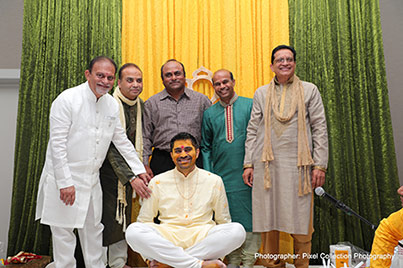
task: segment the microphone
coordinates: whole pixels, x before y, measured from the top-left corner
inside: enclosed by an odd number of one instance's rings
[[[342,202],[335,198],[331,195],[325,192],[325,190],[321,187],[317,187],[315,190],[315,194],[321,197],[323,197],[330,201],[331,202],[336,206],[336,208],[340,209],[350,216],[353,215],[355,216],[370,226],[371,226],[372,229],[375,230],[377,226],[376,226],[358,214]]]
[[[331,202],[336,206],[336,208],[343,210],[348,215],[354,214],[354,211],[342,202],[339,200],[338,200],[329,194],[321,187],[317,187],[315,190],[315,194],[318,196],[324,197],[325,198]]]
[[[317,187],[315,190],[315,194],[321,197],[324,197],[331,202],[336,206],[336,208],[340,209],[346,213],[348,215],[353,215],[355,216],[370,226],[372,227],[370,228],[374,230],[378,227],[377,226],[373,224],[358,214],[346,205],[329,194],[321,187]],[[403,248],[403,244],[399,242],[398,241],[398,245]]]
[[[336,206],[336,208],[340,209],[349,215],[354,214],[354,211],[342,202],[338,200],[331,195],[326,192],[322,187],[317,187],[315,190],[315,194],[321,197],[323,197],[330,201],[331,202]]]

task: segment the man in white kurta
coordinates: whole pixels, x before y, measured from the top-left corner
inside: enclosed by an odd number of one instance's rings
[[[100,56],[93,59],[85,73],[87,81],[79,86],[65,90],[52,103],[50,114],[50,134],[45,163],[41,177],[39,186],[36,213],[36,217],[43,224],[50,225],[52,233],[53,250],[55,267],[72,268],[76,267],[74,256],[76,238],[73,232],[74,228],[78,229],[79,236],[86,267],[105,267],[102,258],[102,233],[103,227],[101,223],[102,207],[102,194],[99,177],[99,170],[105,158],[109,146],[112,141],[134,172],[146,181],[150,178],[145,173],[144,167],[138,158],[133,146],[127,138],[119,120],[119,108],[115,99],[107,93],[112,87],[115,79],[116,65],[110,58]]]
[[[244,183],[252,187],[253,232],[262,232],[263,255],[274,256],[279,253],[279,231],[291,234],[294,240],[295,267],[309,267],[308,257],[311,249],[311,241],[313,230],[312,220],[313,200],[312,189],[324,184],[328,158],[328,146],[326,120],[320,93],[314,84],[300,80],[294,73],[296,63],[295,50],[291,47],[283,45],[273,49],[271,68],[276,75],[270,84],[257,89],[254,96],[251,117],[248,125],[245,146],[244,173]],[[277,259],[261,259],[266,267],[285,267],[285,263]]]
[[[219,259],[242,245],[245,239],[245,229],[238,223],[231,223],[227,200],[224,185],[220,177],[195,166],[195,161],[199,154],[199,149],[195,138],[187,133],[180,133],[171,140],[171,155],[176,168],[156,176],[151,181],[149,186],[152,191],[151,197],[144,200],[136,223],[131,223],[126,232],[126,238],[128,243],[133,250],[141,254],[150,261],[149,267],[175,267],[179,268],[226,267]],[[160,224],[154,224],[153,219],[159,213]]]

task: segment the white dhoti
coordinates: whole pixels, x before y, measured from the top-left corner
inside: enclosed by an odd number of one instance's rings
[[[128,248],[127,244],[125,240],[121,240],[108,246],[107,262],[110,268],[121,268],[125,266],[127,261],[128,255]]]
[[[154,260],[178,268],[201,268],[203,260],[210,260],[217,259],[226,255],[241,246],[245,240],[246,233],[242,225],[238,223],[227,223],[214,226],[203,240],[188,248],[184,249],[175,245],[171,242],[163,237],[156,229],[149,225],[137,222],[131,224],[126,231],[126,238],[127,242],[132,249],[141,254],[145,259]]]

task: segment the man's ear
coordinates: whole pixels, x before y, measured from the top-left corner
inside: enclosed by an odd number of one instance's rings
[[[198,158],[200,153],[200,149],[198,147],[196,150],[196,160]]]
[[[89,70],[85,70],[85,76],[87,80],[88,81],[90,73],[90,71]]]

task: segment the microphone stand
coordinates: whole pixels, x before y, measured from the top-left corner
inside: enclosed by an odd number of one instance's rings
[[[372,230],[376,230],[377,226],[373,224],[369,221],[357,213],[346,205],[340,201],[338,199],[337,203],[335,203],[336,208],[341,210],[350,216],[353,215],[370,226]],[[398,241],[398,245],[403,248],[403,244],[399,242]]]
[[[372,230],[374,230],[378,227],[377,226],[373,224],[365,218],[360,215],[343,203],[339,201],[335,204],[336,208],[340,209],[346,213],[346,214],[350,216],[353,215],[359,219],[364,222],[371,227]]]

